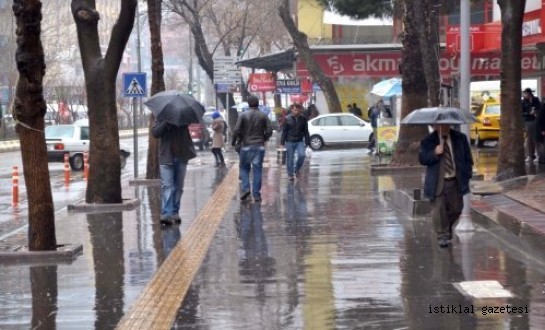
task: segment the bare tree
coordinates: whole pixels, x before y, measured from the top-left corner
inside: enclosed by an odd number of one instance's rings
[[[314,81],[319,85],[323,92],[329,107],[329,111],[333,113],[338,112],[342,112],[342,108],[337,94],[331,79],[325,75],[316,61],[313,56],[307,41],[307,36],[303,33],[299,31],[292,18],[289,8],[289,0],[281,0],[278,12],[288,32],[291,36],[299,54],[306,66]]]
[[[402,77],[402,101],[401,118],[403,118],[416,109],[428,106],[428,88],[426,79],[422,79],[423,63],[421,51],[421,46],[419,48],[418,25],[423,23],[418,21],[416,13],[417,7],[415,3],[421,0],[405,0],[404,3],[403,17],[404,29],[402,40],[403,47],[401,65]],[[418,151],[420,147],[420,141],[427,133],[427,128],[422,125],[402,125],[399,131],[397,145],[390,164],[394,166],[409,165],[418,165]]]
[[[165,90],[163,52],[161,36],[162,10],[162,0],[147,0],[148,10],[148,20],[150,31],[152,63],[152,80],[151,95],[152,95]],[[155,118],[152,113],[149,123],[148,148],[146,175],[146,179],[154,179],[159,178],[159,158],[158,154],[159,146],[159,140],[154,137],[152,133],[152,129]]]
[[[500,71],[501,83],[501,101],[502,105],[501,126],[499,145],[499,155],[498,159],[497,172],[500,177],[504,179],[512,177],[520,176],[525,174],[524,158],[523,135],[523,125],[520,113],[521,70],[522,44],[522,26],[526,0],[497,0],[501,10],[502,29],[501,44],[501,67]]]
[[[116,101],[116,79],[124,51],[134,24],[137,0],[122,0],[118,19],[113,28],[106,53],[103,58],[99,37],[98,23],[99,17],[94,1],[82,0],[72,0],[71,9],[77,27],[78,39],[86,85],[90,127],[90,155],[89,178],[86,194],[86,203],[122,203],[121,180],[120,176],[121,172],[119,148],[119,136]]]
[[[17,131],[21,144],[22,160],[28,199],[29,215],[28,237],[30,250],[56,250],[57,246],[55,231],[55,217],[49,175],[44,129],[44,116],[46,112],[46,106],[43,95],[43,78],[45,74],[45,66],[43,49],[40,37],[41,15],[42,2],[38,0],[13,0],[13,10],[17,26],[17,46],[16,60],[19,74],[14,105],[14,117],[20,122],[17,126]]]

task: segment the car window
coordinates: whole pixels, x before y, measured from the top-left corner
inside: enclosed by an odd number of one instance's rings
[[[495,115],[500,115],[501,111],[501,105],[491,105],[486,108],[486,114]]]
[[[80,138],[82,140],[88,140],[90,139],[89,132],[89,127],[83,127],[82,125],[81,129]]]
[[[319,126],[337,126],[339,125],[338,118],[337,116],[330,116],[326,117],[320,118],[318,125]]]
[[[73,137],[74,132],[74,128],[73,126],[63,125],[59,125],[55,126],[49,126],[45,128],[45,131],[46,139],[52,139],[69,138]]]
[[[350,116],[342,116],[340,117],[341,121],[341,125],[344,126],[359,126],[359,122],[358,119],[355,118]]]

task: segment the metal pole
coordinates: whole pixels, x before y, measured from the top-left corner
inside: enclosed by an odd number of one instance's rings
[[[189,73],[188,80],[189,80],[188,87],[188,92],[189,94],[193,94],[193,55],[192,36],[191,31],[190,29],[189,36],[189,70],[188,75]]]
[[[229,98],[229,94],[227,91],[226,96],[226,113],[225,111],[226,117],[226,121],[228,124],[229,128],[227,131],[227,139],[230,143],[231,139],[231,132],[234,128],[231,124],[229,120],[230,116],[230,111]]]
[[[134,172],[134,179],[138,179],[138,143],[137,124],[138,120],[137,113],[137,102],[139,103],[140,112],[142,108],[141,97],[139,101],[136,100],[139,98],[133,98],[132,106],[133,118],[133,150]],[[142,72],[141,63],[141,50],[140,27],[140,18],[138,5],[137,3],[136,16],[136,38],[137,46],[136,44],[137,54],[137,66],[138,72]]]
[[[459,95],[461,111],[470,111],[470,78],[471,74],[470,59],[470,0],[461,0],[461,8],[460,12],[461,22],[460,30],[461,38],[460,61],[460,90]],[[470,206],[471,201],[468,193],[464,197],[464,207],[458,224],[455,229],[457,231],[474,231],[475,228],[471,221]],[[462,125],[461,130],[469,140],[469,130],[468,125]]]
[[[133,100],[133,110],[132,108],[133,114],[133,131],[134,159],[133,157],[134,163],[134,179],[138,179],[138,145],[137,124],[137,99],[139,98],[134,97]]]

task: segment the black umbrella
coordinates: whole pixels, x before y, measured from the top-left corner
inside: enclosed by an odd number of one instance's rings
[[[162,121],[166,121],[177,126],[182,126],[200,122],[205,111],[204,107],[190,94],[185,94],[175,90],[161,92],[154,95],[144,103],[144,104],[150,108],[157,120]]]
[[[457,108],[449,107],[433,107],[429,108],[422,108],[413,111],[402,120],[401,124],[424,124],[428,125],[433,124],[465,124],[477,121],[475,117],[470,113]]]

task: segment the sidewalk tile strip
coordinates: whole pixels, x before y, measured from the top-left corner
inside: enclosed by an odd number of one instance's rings
[[[233,166],[221,184],[216,190],[180,241],[175,247],[126,314],[118,324],[117,329],[170,329],[192,281],[200,266],[208,250],[210,244],[232,200],[238,189],[238,166]]]

